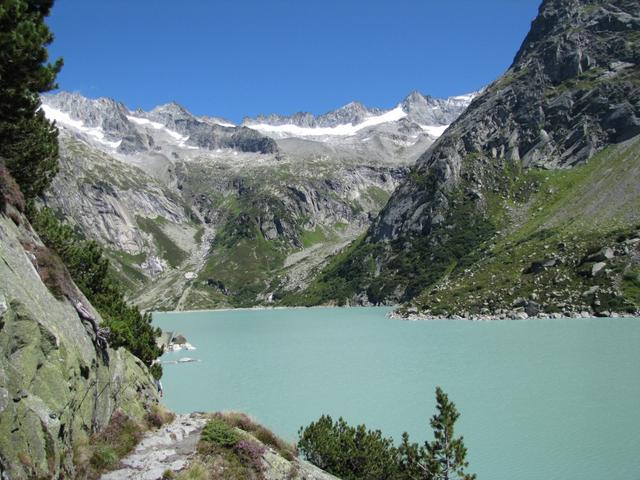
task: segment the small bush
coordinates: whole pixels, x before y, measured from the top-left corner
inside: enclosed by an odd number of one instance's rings
[[[99,471],[110,470],[115,468],[118,464],[119,458],[115,450],[110,446],[102,445],[98,445],[91,456],[90,462],[93,468]]]
[[[257,423],[244,413],[240,412],[227,412],[221,413],[219,412],[214,414],[214,418],[218,419],[223,421],[229,425],[240,429],[247,432],[251,432],[255,430]]]
[[[295,447],[284,441],[274,434],[272,431],[256,422],[247,415],[239,412],[229,412],[227,413],[216,413],[213,417],[223,421],[229,425],[240,429],[251,434],[257,439],[264,444],[272,447],[280,453],[285,458],[290,461],[297,455]]]
[[[237,455],[248,463],[254,471],[261,472],[264,468],[262,457],[266,450],[264,446],[261,444],[251,440],[245,439],[246,440],[241,440],[235,445],[234,450]]]
[[[109,423],[101,433],[93,435],[87,441],[75,446],[74,462],[79,472],[88,478],[98,478],[101,472],[116,468],[119,464],[119,460],[131,452],[140,441],[145,427],[118,411],[113,414]]]
[[[38,246],[26,246],[27,250],[31,251],[36,259],[36,269],[42,281],[56,298],[60,299],[69,296],[73,298],[76,290],[71,277],[64,263],[56,253],[46,247]]]
[[[161,427],[164,425],[173,421],[175,417],[174,413],[169,411],[165,408],[159,404],[153,406],[150,411],[145,416],[145,422],[149,428],[154,428],[156,429]]]
[[[240,441],[240,437],[234,428],[219,418],[212,418],[205,426],[202,432],[201,441],[219,446],[225,448],[230,448],[235,446]]]
[[[98,441],[112,445],[116,448],[116,452],[122,457],[129,453],[139,442],[143,434],[143,430],[139,424],[118,410],[113,414],[109,423],[105,429],[98,435]]]

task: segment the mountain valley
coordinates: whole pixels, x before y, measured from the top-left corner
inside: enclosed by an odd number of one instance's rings
[[[476,94],[439,100],[414,92],[396,107],[388,112],[353,103],[325,115],[297,114],[291,117],[272,115],[244,120],[241,126],[209,117],[195,117],[177,104],[168,104],[148,112],[128,110],[124,105],[109,99],[94,100],[64,92],[43,97],[43,111],[60,128],[61,169],[44,201],[86,237],[104,245],[118,275],[134,293],[131,298],[144,309],[185,309],[272,304],[287,292],[306,287],[315,271],[322,267],[328,258],[363,233],[407,173],[411,164],[464,109]]]

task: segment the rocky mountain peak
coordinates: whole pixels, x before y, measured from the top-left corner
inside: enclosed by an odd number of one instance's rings
[[[129,112],[126,106],[122,103],[109,98],[89,99],[77,93],[71,93],[62,91],[52,95],[41,96],[42,108],[47,117],[57,122],[58,127],[70,129],[74,134],[112,149],[118,149],[123,152],[134,151],[144,143],[134,126],[129,121],[127,117]]]
[[[452,98],[441,102],[433,100],[440,108],[427,109],[419,96],[414,94],[403,103],[410,119],[430,114],[462,101],[471,102],[466,110],[419,159],[411,175],[395,192],[368,232],[365,243],[376,245],[385,251],[375,260],[380,272],[377,281],[382,283],[386,296],[412,297],[425,283],[404,290],[399,279],[392,285],[384,285],[383,279],[394,275],[394,269],[415,252],[423,252],[426,264],[435,258],[431,253],[438,249],[458,252],[457,259],[487,240],[491,227],[487,221],[490,200],[500,191],[519,178],[519,173],[542,169],[548,170],[567,169],[586,163],[607,146],[616,145],[640,135],[640,2],[636,0],[545,0],[511,67],[503,75],[471,100],[472,95]],[[455,238],[455,229],[476,235],[469,238]],[[448,121],[432,115],[431,121]],[[488,230],[484,231],[478,226],[484,223]]]
[[[438,99],[431,96],[427,96],[416,90],[412,92],[402,101],[401,106],[409,119],[421,125],[444,126],[450,124],[461,115],[475,96],[475,94],[471,94],[459,97],[453,97],[446,99]]]
[[[596,68],[609,69],[612,61],[637,64],[640,54],[637,38],[633,37],[633,32],[640,30],[640,3],[633,0],[621,0],[605,2],[594,0],[546,0],[541,5],[538,16],[533,22],[529,33],[514,59],[513,70],[518,71],[532,67],[547,80],[555,84],[574,78]]]
[[[333,126],[343,124],[348,124],[357,125],[369,117],[380,114],[381,110],[376,108],[370,109],[360,102],[358,101],[353,101],[331,112],[325,114],[318,118],[318,122],[319,126]]]
[[[85,97],[78,93],[73,93],[62,91],[55,94],[42,96],[42,104],[68,114],[71,119],[81,121],[86,127],[101,127],[107,129],[126,130],[126,117],[128,110],[125,105],[110,98],[100,97],[102,98],[92,99]]]
[[[430,96],[425,96],[420,91],[414,90],[403,100],[401,104],[404,111],[409,112],[413,110],[428,106],[432,106],[437,104],[436,99]]]
[[[174,101],[156,107],[148,113],[152,116],[159,116],[177,118],[193,118],[193,115],[185,108],[181,105]]]

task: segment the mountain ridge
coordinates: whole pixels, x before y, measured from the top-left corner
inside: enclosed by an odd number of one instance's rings
[[[277,114],[261,115],[254,118],[244,117],[242,124],[260,130],[266,134],[279,132],[293,136],[346,135],[353,135],[368,123],[372,125],[406,119],[436,137],[443,132],[436,127],[447,127],[453,120],[459,116],[478,93],[474,92],[469,94],[441,99],[423,95],[415,89],[398,104],[390,109],[369,108],[359,102],[352,102],[337,109],[317,116],[307,112],[298,112],[290,116]],[[347,130],[337,128],[346,125],[353,127]],[[287,127],[277,129],[267,127]]]

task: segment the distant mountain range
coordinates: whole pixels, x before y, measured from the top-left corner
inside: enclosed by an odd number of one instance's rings
[[[202,308],[218,306],[245,306],[278,301],[276,292],[302,289],[331,254],[364,232],[413,163],[466,108],[476,94],[440,100],[414,92],[391,110],[371,109],[355,102],[318,117],[302,113],[289,117],[273,115],[245,118],[241,126],[212,116],[196,116],[174,102],[147,111],[128,109],[123,103],[110,99],[90,99],[77,94],[62,92],[42,97],[42,110],[60,128],[61,170],[45,200],[87,237],[104,245],[120,278],[131,286],[132,298],[145,308]]]
[[[381,125],[390,124],[397,124],[399,128],[410,130],[417,127],[433,137],[438,137],[466,108],[477,93],[443,99],[436,99],[414,91],[399,104],[391,110],[370,109],[358,102],[352,102],[334,111],[318,116],[303,112],[289,116],[275,115],[260,115],[254,119],[244,118],[243,125],[269,135],[281,137],[311,137],[352,136],[360,133],[366,135]]]
[[[369,136],[374,135],[380,130],[388,132],[394,129],[401,133],[410,133],[414,136],[424,134],[436,138],[462,113],[478,93],[474,93],[445,99],[437,99],[414,91],[393,109],[387,110],[369,108],[358,102],[352,102],[338,109],[319,116],[304,112],[288,116],[273,114],[244,119],[240,126],[216,117],[195,116],[177,103],[171,103],[159,106],[148,112],[140,110],[130,111],[124,104],[108,98],[89,99],[75,93],[62,92],[43,97],[43,109],[48,118],[56,121],[60,127],[71,130],[87,140],[123,153],[131,153],[154,149],[160,144],[167,143],[182,149],[208,149],[229,148],[247,152],[274,153],[278,148],[272,141],[246,129],[258,132],[266,137],[281,138],[320,138],[324,141],[332,141],[336,137]]]

